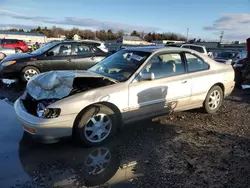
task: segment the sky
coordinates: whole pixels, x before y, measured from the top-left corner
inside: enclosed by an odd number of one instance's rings
[[[174,32],[187,36],[187,28],[189,28],[189,38],[200,38],[203,40],[218,40],[221,32],[224,31],[223,39],[229,41],[238,40],[243,41],[250,36],[250,0],[167,0],[38,0],[0,0],[0,28],[17,28],[30,29],[39,26],[45,26],[50,27],[55,26],[69,29],[75,27],[82,29],[89,29],[93,30],[100,29],[110,29],[114,31],[123,30],[128,33],[134,30],[148,32]]]

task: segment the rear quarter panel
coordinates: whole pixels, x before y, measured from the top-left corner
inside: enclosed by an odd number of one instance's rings
[[[231,65],[224,64],[215,62],[215,61],[211,59],[207,59],[210,57],[204,57],[203,59],[210,65],[210,69],[208,70],[193,73],[189,73],[192,81],[191,82],[192,92],[191,103],[196,103],[200,105],[201,106],[206,97],[207,94],[210,89],[216,84],[223,84],[224,88],[224,95],[227,95],[231,93],[234,87],[234,71]]]

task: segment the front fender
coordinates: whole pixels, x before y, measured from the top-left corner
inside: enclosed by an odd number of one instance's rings
[[[95,93],[95,91],[86,91],[88,92],[84,92],[69,96],[58,101],[48,106],[48,108],[60,108],[61,110],[61,115],[75,114],[78,113],[84,108],[90,105],[91,104],[95,103],[94,99]]]

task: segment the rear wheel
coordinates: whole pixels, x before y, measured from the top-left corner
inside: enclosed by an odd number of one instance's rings
[[[4,53],[0,53],[0,61],[4,59],[6,56]]]
[[[97,104],[90,107],[84,112],[81,114],[77,121],[75,125],[75,135],[80,142],[85,145],[89,146],[93,146],[102,144],[115,135],[117,128],[117,117],[113,110],[109,108],[106,106],[99,104]]]
[[[221,88],[222,87],[217,86],[213,86],[208,93],[203,105],[203,107],[205,111],[206,112],[210,114],[212,114],[216,113],[222,104],[223,100],[223,92]]]
[[[22,81],[27,82],[29,81],[31,77],[35,75],[40,74],[40,72],[37,68],[32,66],[27,66],[29,67],[25,67],[22,71],[21,77]]]

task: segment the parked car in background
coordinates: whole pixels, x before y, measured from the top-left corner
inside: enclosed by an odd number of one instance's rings
[[[16,53],[15,49],[10,48],[6,48],[0,47],[0,61],[1,61],[6,57],[9,55],[14,54]]]
[[[122,128],[124,124],[133,122],[138,120],[172,112],[185,110],[202,107],[208,113],[212,114],[216,113],[222,104],[223,98],[229,95],[232,91],[234,87],[234,71],[231,65],[217,63],[209,57],[192,50],[181,48],[164,48],[142,47],[140,48],[128,48],[120,51],[108,57],[92,67],[87,71],[54,71],[43,73],[32,78],[27,85],[26,92],[15,102],[14,107],[15,111],[23,126],[24,130],[37,138],[44,140],[57,140],[63,137],[73,136],[79,140],[83,144],[91,146],[101,144],[113,136],[118,129]]]
[[[18,53],[23,53],[28,51],[28,47],[26,43],[24,41],[15,39],[0,39],[0,46],[4,48],[9,48],[16,49],[14,50]]]
[[[247,63],[247,58],[243,58],[239,60],[235,63],[234,63],[233,67],[235,71],[235,77],[236,87],[241,88],[241,86],[244,81],[244,79],[242,75],[242,71],[246,65]]]
[[[102,51],[106,53],[110,52],[109,51],[108,49],[103,42],[94,40],[81,40],[84,42],[89,43],[94,46],[98,48]]]
[[[230,61],[232,65],[233,65],[239,61],[240,60],[246,58],[247,54],[247,52],[245,51],[224,51],[222,52],[217,54],[217,56],[213,59],[218,62],[223,63]]]
[[[81,41],[80,42],[72,41],[58,41],[56,42],[51,42],[36,50],[30,53],[22,54],[17,54],[11,55],[7,57],[1,62],[0,67],[0,77],[5,78],[20,78],[24,81],[27,82],[31,77],[40,73],[52,70],[85,70],[89,68],[110,54],[104,52],[90,43]]]
[[[176,44],[167,44],[166,46],[178,47],[183,48],[191,49],[201,53],[201,54],[208,55],[207,51],[205,46],[198,45],[192,44],[178,43],[174,43]]]

